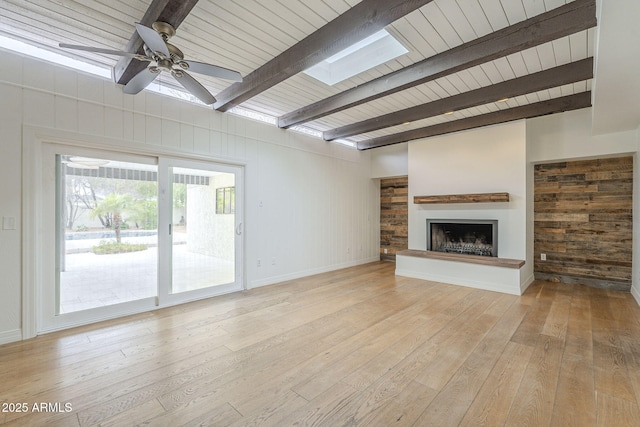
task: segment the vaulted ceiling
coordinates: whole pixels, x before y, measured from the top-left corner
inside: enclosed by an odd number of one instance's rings
[[[322,132],[325,140],[344,139],[354,142],[359,149],[368,149],[455,131],[590,106],[596,26],[596,0],[436,0],[408,1],[368,0],[53,0],[3,0],[0,4],[1,33],[81,59],[114,68],[114,80],[123,85],[146,66],[145,62],[82,51],[64,52],[56,47],[59,42],[135,52],[143,46],[133,26],[138,22],[148,26],[157,20],[168,22],[178,29],[171,41],[183,51],[186,58],[237,70],[244,76],[244,82],[234,82],[193,74],[218,100],[212,107],[222,112],[238,106],[277,117],[279,127],[303,126]],[[384,27],[409,51],[405,54],[330,87],[301,72]]]

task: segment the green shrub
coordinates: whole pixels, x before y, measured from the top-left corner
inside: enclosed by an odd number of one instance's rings
[[[92,247],[92,252],[97,255],[112,254],[124,253],[140,251],[146,250],[149,247],[145,244],[141,244],[119,243],[116,241],[106,241],[102,240],[98,245]]]

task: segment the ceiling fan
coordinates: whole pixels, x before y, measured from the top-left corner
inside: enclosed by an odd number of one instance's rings
[[[163,71],[169,72],[185,89],[207,105],[215,103],[216,99],[207,89],[194,78],[185,71],[188,70],[213,77],[234,81],[241,82],[243,78],[239,72],[214,65],[185,59],[181,50],[166,41],[175,34],[175,29],[170,24],[163,22],[154,22],[150,28],[136,22],[136,30],[144,43],[144,55],[122,51],[62,43],[58,45],[62,48],[80,50],[127,57],[150,62],[149,66],[133,77],[123,88],[123,92],[130,94],[137,94],[153,81]]]

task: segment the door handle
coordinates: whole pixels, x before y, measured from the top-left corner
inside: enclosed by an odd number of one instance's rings
[[[240,222],[236,227],[235,233],[239,236],[242,234],[242,222]]]

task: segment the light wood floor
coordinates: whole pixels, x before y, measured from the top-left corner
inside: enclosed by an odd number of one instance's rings
[[[11,403],[27,403],[29,413],[1,412],[0,422],[28,426],[146,425],[157,426],[200,425],[234,426],[239,425],[405,426],[507,425],[520,426],[640,426],[640,308],[629,294],[537,281],[520,297],[394,276],[392,263],[375,263],[254,290],[49,335],[0,347],[0,401],[6,411]],[[70,403],[72,412],[33,413],[33,403]]]

